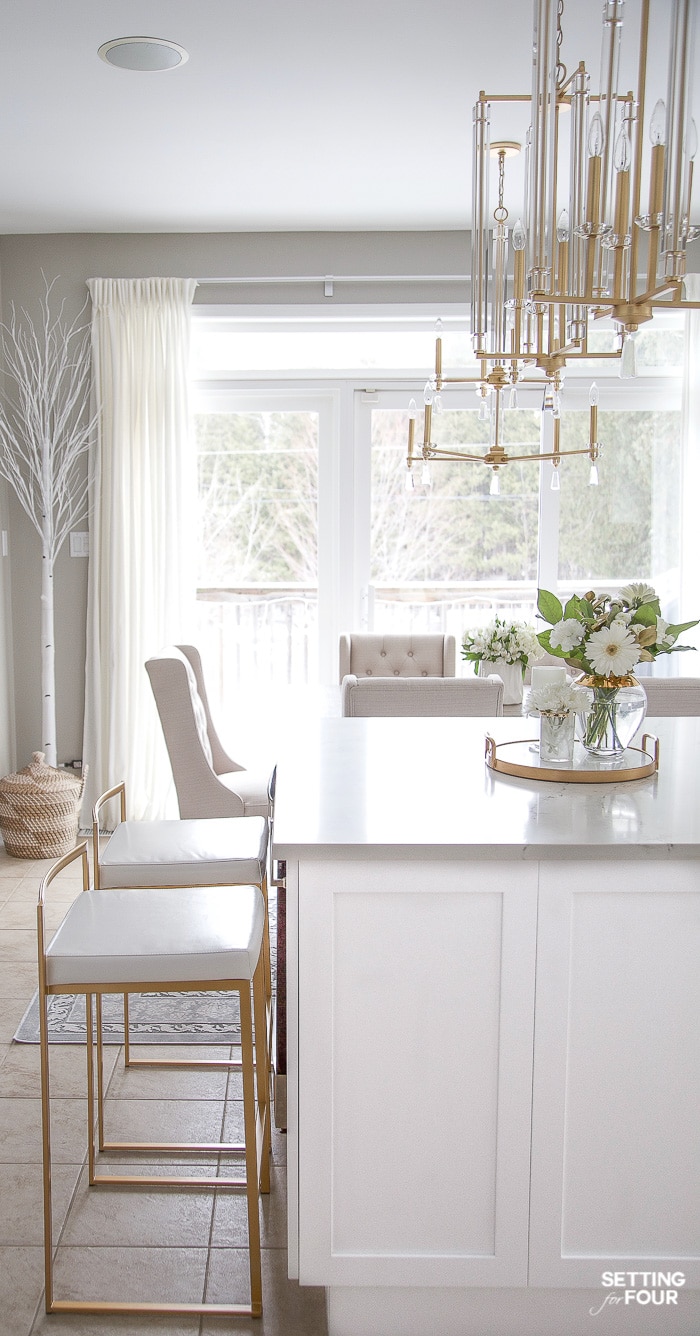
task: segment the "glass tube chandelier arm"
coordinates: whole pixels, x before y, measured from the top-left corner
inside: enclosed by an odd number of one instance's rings
[[[472,255],[471,322],[472,345],[476,356],[482,355],[487,350],[488,324],[488,253],[489,151],[490,129],[489,106],[482,91],[473,111],[473,148],[472,233],[471,237]]]
[[[693,25],[691,21],[691,0],[673,0],[672,35],[669,64],[667,107],[667,137],[663,213],[664,217],[662,250],[665,262],[665,277],[681,279],[685,273],[685,241],[683,220],[685,213],[685,143],[690,123],[690,84],[693,50]]]

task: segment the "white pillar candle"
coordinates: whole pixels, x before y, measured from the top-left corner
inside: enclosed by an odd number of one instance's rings
[[[553,685],[566,684],[566,667],[552,666],[546,666],[533,666],[531,670],[531,684],[533,688],[538,688]]]

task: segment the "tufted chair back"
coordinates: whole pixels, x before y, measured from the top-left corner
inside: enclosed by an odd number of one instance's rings
[[[454,677],[456,656],[455,637],[438,635],[399,635],[354,634],[341,636],[339,647],[339,681],[351,674],[357,677]]]

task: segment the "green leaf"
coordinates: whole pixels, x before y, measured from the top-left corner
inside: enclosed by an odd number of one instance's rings
[[[655,608],[653,603],[648,603],[642,605],[634,611],[631,624],[640,624],[646,626],[651,626],[655,624],[659,615],[658,606]]]
[[[563,613],[562,605],[557,596],[550,592],[542,589],[538,591],[538,596],[537,607],[544,620],[548,622],[553,626],[562,619]]]
[[[596,614],[592,605],[585,599],[579,599],[579,614],[581,619],[586,622],[591,623],[595,620]]]
[[[699,625],[698,620],[694,620],[683,624],[673,625],[669,624],[667,628],[667,634],[671,634],[677,636],[685,631]],[[694,648],[692,647],[683,647],[686,648]]]
[[[580,606],[583,601],[577,595],[572,595],[566,604],[563,611],[563,618],[581,620],[581,615]]]

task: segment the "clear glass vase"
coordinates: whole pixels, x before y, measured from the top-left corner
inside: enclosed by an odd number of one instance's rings
[[[647,697],[643,686],[632,677],[618,679],[597,677],[590,675],[579,680],[575,685],[589,688],[590,707],[587,713],[578,714],[579,732],[583,746],[592,755],[611,760],[621,760],[625,750],[632,742],[644,719],[647,707]]]
[[[539,753],[541,763],[546,766],[572,767],[573,763],[575,715],[572,711],[561,713],[546,711],[540,713],[540,734]]]

